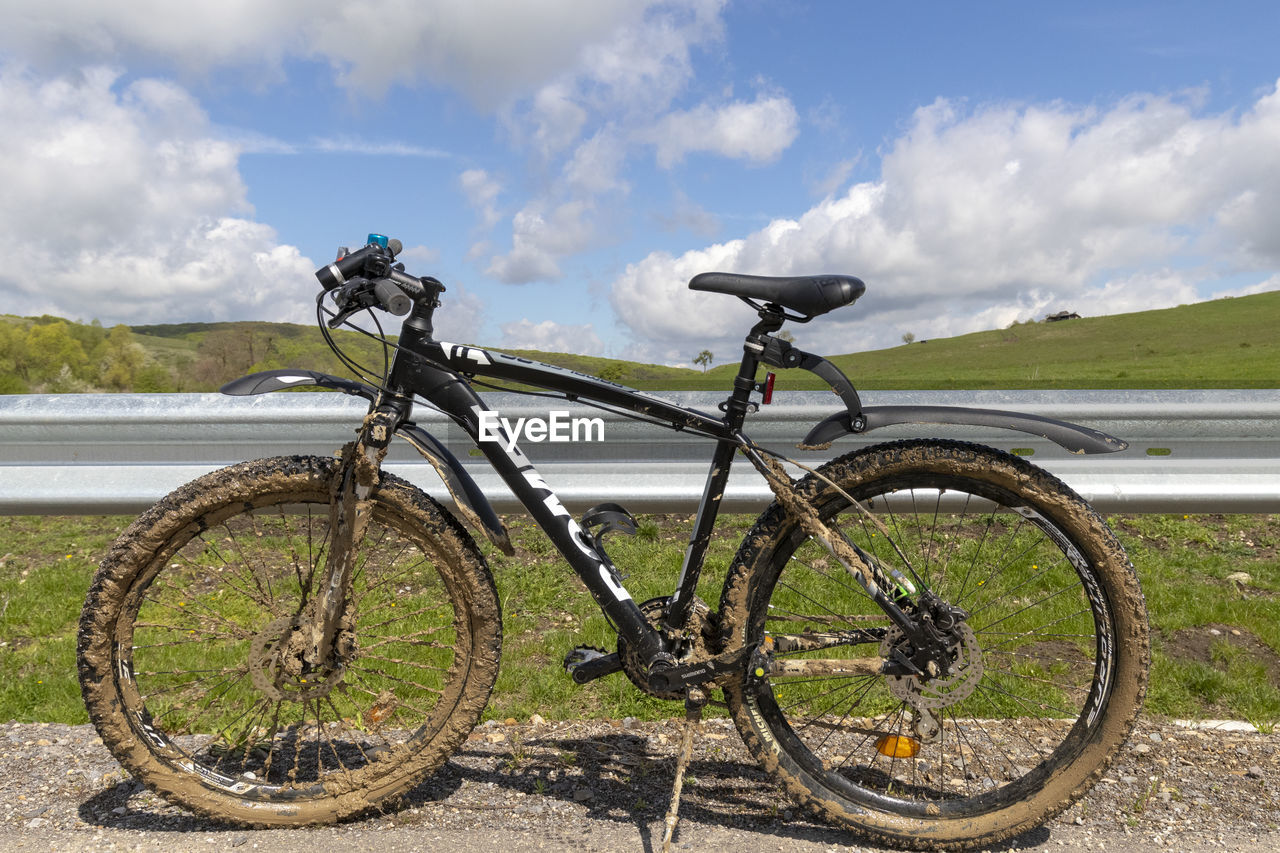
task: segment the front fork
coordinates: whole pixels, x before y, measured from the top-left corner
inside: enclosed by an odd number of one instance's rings
[[[377,405],[366,417],[356,440],[342,448],[342,462],[330,486],[329,548],[322,575],[312,584],[313,595],[303,608],[298,621],[303,632],[303,661],[314,671],[327,669],[334,652],[335,640],[346,619],[351,605],[351,586],[355,572],[356,556],[369,524],[373,510],[373,494],[380,478],[381,465],[395,429],[402,417],[399,405]]]

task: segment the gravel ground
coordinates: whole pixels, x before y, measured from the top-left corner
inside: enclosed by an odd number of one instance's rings
[[[469,851],[567,849],[595,851],[659,849],[680,731],[678,722],[640,723],[633,720],[548,723],[536,720],[522,725],[485,724],[474,732],[463,750],[432,778],[418,787],[401,810],[336,827],[265,831],[226,827],[190,816],[147,791],[124,774],[88,725],[0,724],[0,850],[185,850],[302,851],[376,848],[381,853],[434,849]],[[1172,723],[1143,720],[1121,758],[1085,801],[1049,824],[997,849],[1084,850],[1276,851],[1280,846],[1280,733],[1184,728]],[[792,807],[746,756],[729,720],[705,721],[686,784],[676,848],[799,851],[866,850],[856,837],[811,821]]]

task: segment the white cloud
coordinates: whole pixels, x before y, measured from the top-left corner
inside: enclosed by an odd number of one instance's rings
[[[1250,270],[1273,273],[1280,261],[1280,90],[1263,95],[1244,115],[1202,115],[1185,98],[1144,96],[1127,99],[1105,110],[1061,105],[966,109],[944,100],[918,110],[910,127],[884,155],[879,181],[854,185],[843,196],[825,199],[796,220],[778,220],[742,239],[673,257],[658,252],[628,267],[614,283],[612,299],[620,318],[657,351],[681,341],[729,341],[745,331],[739,318],[712,309],[709,296],[684,289],[691,274],[712,269],[767,274],[852,273],[868,281],[868,293],[856,306],[836,312],[804,332],[835,353],[896,343],[908,329],[921,338],[971,331],[1064,308],[1098,314],[1157,307],[1198,299],[1191,283]]]
[[[440,337],[457,342],[479,343],[480,333],[487,313],[485,302],[482,298],[457,282],[450,282],[447,291],[441,297],[441,307],[437,309],[434,317],[435,327]]]
[[[440,258],[441,254],[439,250],[421,244],[403,248],[397,257],[398,260],[407,261],[413,261],[422,264],[436,263]]]
[[[586,196],[615,191],[626,193],[630,187],[618,177],[625,155],[624,143],[617,137],[612,128],[606,127],[579,145],[563,170],[564,183],[567,190]]]
[[[468,169],[459,176],[459,184],[470,206],[481,214],[481,226],[486,229],[491,227],[499,221],[501,217],[496,205],[497,199],[502,189],[500,182],[491,176],[484,169]]]
[[[607,111],[627,110],[644,119],[664,111],[684,88],[692,75],[691,52],[694,47],[718,41],[724,35],[720,15],[726,0],[662,0],[647,5],[638,21],[615,29],[610,38],[585,45],[574,85],[582,102]]]
[[[592,244],[596,238],[594,219],[596,211],[592,201],[573,199],[546,211],[539,201],[532,202],[514,216],[513,223],[513,247],[511,252],[492,258],[486,272],[501,281],[512,284],[557,280],[561,274],[557,259],[582,250]]]
[[[669,113],[658,123],[649,136],[656,148],[657,162],[664,168],[669,168],[693,152],[707,152],[760,164],[774,159],[791,144],[798,132],[797,114],[789,99],[782,95],[761,96],[752,102],[737,101],[720,107],[705,104],[688,111]]]
[[[685,228],[701,238],[712,238],[719,232],[721,225],[719,218],[714,214],[706,210],[691,199],[681,190],[677,189],[674,193],[670,214],[656,214],[655,219],[665,231],[675,232]]]
[[[842,160],[834,165],[820,178],[812,182],[810,188],[813,195],[819,197],[829,196],[835,193],[845,186],[861,158],[856,156]]]
[[[559,153],[577,140],[588,118],[588,112],[577,103],[571,86],[561,80],[541,88],[534,97],[526,119],[533,128],[532,139],[537,149],[544,158],[549,158]]]
[[[349,137],[319,138],[312,141],[311,146],[314,150],[325,153],[350,153],[374,156],[416,157],[431,159],[447,158],[451,156],[447,151],[395,141],[389,142],[377,142]]]
[[[614,232],[595,221],[616,207],[631,189],[624,176],[627,161],[634,151],[651,144],[651,130],[693,78],[692,50],[718,41],[724,34],[720,17],[725,0],[666,0],[636,6],[637,16],[604,37],[583,45],[578,63],[544,84],[528,102],[520,102],[505,112],[505,120],[516,144],[529,144],[537,155],[532,172],[548,176],[528,203],[513,216],[511,250],[491,257],[486,271],[505,282],[518,283],[559,278],[561,259],[611,239]],[[714,144],[736,157],[767,149],[769,142],[756,147],[733,137],[742,123],[728,117]]]
[[[0,229],[23,253],[23,265],[0,271],[8,312],[40,313],[134,323],[172,319],[307,319],[309,315],[312,263],[291,246],[278,245],[273,229],[248,218],[252,214],[237,167],[238,148],[211,133],[207,116],[186,91],[171,83],[145,79],[117,88],[117,74],[102,68],[48,79],[9,65],[0,74],[0,186]]]
[[[536,324],[525,318],[519,321],[502,324],[500,328],[503,334],[503,339],[499,346],[506,349],[532,349],[548,352],[567,352],[591,355],[601,355],[604,351],[604,345],[591,324],[577,325],[556,323],[552,321],[544,321]]]
[[[133,56],[162,59],[193,71],[228,65],[278,72],[285,57],[318,58],[331,64],[344,87],[379,94],[392,84],[426,82],[460,90],[481,106],[491,108],[531,93],[548,80],[578,65],[584,47],[640,22],[651,3],[620,0],[540,0],[436,0],[430,3],[407,3],[402,0],[280,0],[259,4],[218,0],[185,0],[181,3],[149,2],[105,3],[100,0],[46,0],[6,16],[0,45],[42,65],[75,66],[90,58],[112,62]]]

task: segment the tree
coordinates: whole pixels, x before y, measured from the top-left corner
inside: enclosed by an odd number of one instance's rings
[[[708,350],[704,349],[691,361],[696,364],[701,365],[704,373],[712,362],[714,357],[712,353]]]
[[[17,370],[23,379],[35,382],[63,379],[64,369],[73,374],[87,364],[88,358],[81,344],[71,336],[67,323],[62,320],[53,323],[33,325],[26,335],[24,357]]]
[[[99,380],[104,385],[118,391],[131,389],[145,361],[145,350],[134,341],[132,333],[128,326],[122,324],[114,326],[107,336],[102,348],[102,356],[99,363]]]
[[[194,370],[197,380],[210,386],[217,386],[247,373],[256,365],[262,364],[275,354],[275,332],[258,330],[248,326],[233,326],[209,332],[201,342],[198,349],[198,355]]]
[[[17,374],[17,366],[24,353],[24,330],[0,318],[0,394],[19,393],[26,393],[28,389],[27,385]]]
[[[909,345],[915,341],[915,336],[913,332],[908,332],[902,335],[902,339],[904,343]]]
[[[775,336],[779,339],[789,343],[794,343],[796,339],[792,333],[788,330],[784,330]]]
[[[618,382],[626,375],[626,367],[620,362],[614,361],[606,365],[598,371],[596,375],[602,379],[614,382]]]

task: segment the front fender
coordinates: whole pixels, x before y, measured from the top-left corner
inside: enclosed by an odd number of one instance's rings
[[[473,527],[481,529],[493,544],[507,556],[514,556],[515,552],[509,538],[509,533],[479,486],[448,448],[434,436],[415,424],[404,424],[398,431],[435,469],[453,498],[460,512]]]
[[[1015,430],[1044,437],[1077,454],[1093,454],[1117,452],[1128,448],[1128,443],[1106,433],[1066,422],[1034,415],[995,410],[945,406],[873,406],[864,408],[856,417],[847,411],[837,413],[816,424],[800,444],[801,449],[825,449],[837,438],[846,434],[859,434],[890,425],[920,423],[976,426]]]
[[[460,515],[475,529],[482,531],[489,540],[507,556],[515,555],[508,532],[481,489],[455,456],[437,439],[416,424],[404,423],[397,430],[430,464],[441,478],[453,499]],[[334,376],[317,371],[301,369],[277,369],[252,374],[229,382],[220,389],[221,393],[234,396],[256,395],[310,385],[335,390],[376,402],[380,392],[367,384]]]
[[[225,384],[219,389],[222,394],[233,396],[245,396],[262,394],[310,385],[341,391],[349,395],[362,397],[371,401],[376,401],[378,394],[377,390],[363,383],[337,377],[317,371],[302,369],[275,369],[243,376]]]

